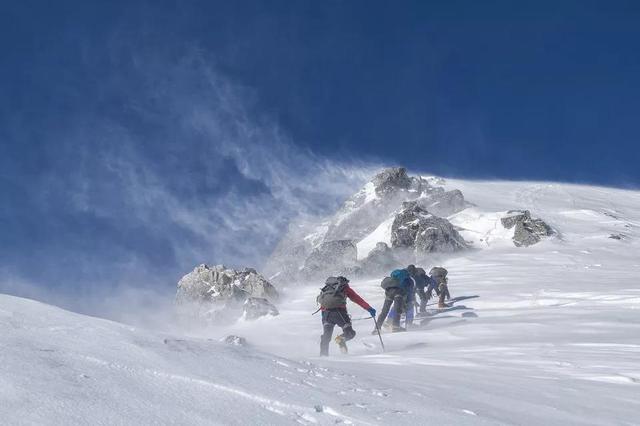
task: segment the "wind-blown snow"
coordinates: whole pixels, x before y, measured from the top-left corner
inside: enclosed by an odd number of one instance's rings
[[[342,357],[334,346],[328,359],[317,357],[321,315],[311,316],[320,282],[289,290],[280,306],[281,315],[252,322],[241,321],[231,327],[170,336],[71,313],[23,299],[0,295],[0,416],[5,424],[213,424],[442,424],[637,425],[640,412],[640,250],[640,192],[584,186],[542,183],[446,180],[447,189],[460,189],[475,206],[449,218],[478,249],[433,261],[449,268],[451,296],[470,296],[449,310],[427,317],[419,328],[407,333],[383,334],[387,351],[383,354],[366,312],[352,303],[349,307],[358,336],[349,343],[350,354]],[[499,218],[509,209],[527,209],[559,231],[559,235],[527,248],[513,247],[508,230],[500,229]],[[378,280],[352,281],[351,286],[378,309],[384,299]],[[222,346],[217,339],[232,333],[248,338],[252,348]]]
[[[506,212],[486,212],[474,207],[470,207],[462,211],[453,215],[448,218],[451,223],[458,228],[459,232],[466,241],[472,242],[474,247],[482,248],[496,245],[509,246],[513,246],[512,239],[514,235],[515,228],[509,229],[504,228],[501,222],[501,218],[507,216]]]
[[[375,200],[379,198],[377,194],[376,195],[375,184],[372,182],[367,182],[364,187],[365,197],[363,204],[365,204],[371,201]]]

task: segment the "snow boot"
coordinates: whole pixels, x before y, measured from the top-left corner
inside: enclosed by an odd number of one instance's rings
[[[345,339],[342,335],[338,335],[335,339],[336,345],[337,343],[341,352],[341,353],[346,354],[348,353],[348,350]]]
[[[394,333],[399,332],[403,332],[407,331],[406,328],[399,326],[393,326],[391,330]]]

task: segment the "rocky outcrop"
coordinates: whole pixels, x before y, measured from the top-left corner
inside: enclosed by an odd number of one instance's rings
[[[422,207],[416,202],[405,202],[401,211],[396,215],[392,227],[391,243],[393,248],[411,248],[417,253],[446,252],[453,252],[466,249],[468,246],[462,237],[448,220],[435,216]]]
[[[236,346],[241,346],[245,347],[249,345],[247,341],[244,337],[233,335],[229,335],[219,341],[229,345]]]
[[[379,196],[383,196],[401,190],[408,190],[411,188],[413,181],[408,175],[406,169],[402,167],[396,168],[388,168],[379,173],[372,179],[375,189],[376,194]]]
[[[198,266],[190,273],[181,278],[177,286],[176,303],[179,315],[185,317],[194,317],[211,322],[226,322],[238,319],[244,312],[243,307],[248,303],[252,305],[251,299],[263,299],[269,303],[275,302],[278,298],[278,293],[274,286],[254,269],[250,268],[236,270],[219,265],[213,267],[203,264]],[[256,318],[255,314],[260,310],[252,310],[251,319]],[[276,316],[278,310],[274,307]],[[267,310],[266,313],[275,312]]]
[[[510,229],[515,227],[513,239],[514,245],[518,247],[525,246],[530,246],[541,241],[541,239],[555,234],[554,230],[542,220],[538,218],[532,218],[529,210],[512,210],[507,212],[507,216],[501,218],[501,223],[505,228]]]
[[[416,202],[424,209],[436,216],[445,217],[461,211],[469,205],[459,190],[446,191],[441,185],[446,183],[442,180],[409,175],[404,167],[396,167],[382,170],[377,174],[355,194],[345,201],[339,210],[329,218],[315,219],[305,218],[292,225],[265,264],[265,270],[274,282],[289,284],[293,282],[306,281],[310,275],[329,273],[334,275],[340,271],[365,272],[368,267],[375,265],[387,255],[378,254],[377,260],[363,261],[356,265],[351,253],[355,253],[355,246],[342,253],[343,248],[337,247],[341,251],[335,256],[339,262],[335,265],[330,255],[327,262],[327,248],[337,241],[351,240],[355,244],[372,234],[381,224],[395,215],[404,202],[411,201]],[[444,229],[440,234],[432,235],[428,230],[420,240],[420,245],[424,250],[447,251],[457,249],[458,244],[453,243],[448,246],[441,240],[453,232]],[[386,263],[391,264],[394,257],[389,257]],[[350,261],[344,262],[345,257]]]
[[[247,320],[253,320],[267,315],[271,316],[275,316],[279,314],[278,309],[270,302],[265,298],[254,297],[250,297],[244,302],[243,307],[243,318]]]
[[[350,239],[358,241],[369,234],[404,201],[416,198],[421,194],[422,182],[419,178],[410,178],[404,168],[388,168],[379,173],[359,191],[347,200],[330,220],[324,241],[330,241],[342,239]]]
[[[357,248],[355,242],[351,240],[337,240],[322,243],[318,247],[314,249],[306,260],[302,272],[305,277],[312,277],[330,272],[334,275],[338,274],[355,266],[357,262]]]
[[[330,241],[340,239],[351,239],[358,241],[370,234],[378,225],[401,206],[403,202],[415,200],[436,215],[447,216],[464,209],[467,205],[460,191],[446,191],[441,187],[432,186],[427,179],[418,176],[410,177],[405,168],[386,168],[379,173],[357,193],[346,201],[341,208],[329,221],[324,241]]]

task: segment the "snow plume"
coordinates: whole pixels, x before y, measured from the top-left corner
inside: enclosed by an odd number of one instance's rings
[[[24,191],[31,195],[30,213],[37,228],[32,246],[39,247],[34,251],[22,246],[24,256],[15,256],[4,264],[14,275],[45,289],[40,298],[49,299],[54,292],[70,295],[65,305],[86,312],[92,298],[111,299],[117,289],[129,303],[138,299],[130,290],[139,288],[143,296],[158,292],[169,298],[178,279],[199,263],[258,266],[270,252],[290,220],[297,215],[323,215],[331,212],[375,171],[376,167],[318,156],[293,142],[273,120],[263,114],[253,92],[226,79],[198,49],[187,49],[187,54],[144,55],[114,43],[108,68],[98,75],[100,85],[57,125],[46,129],[45,143],[39,148],[51,166],[38,171],[37,181],[24,184]],[[33,296],[33,289],[21,291],[13,285],[0,284],[0,291]],[[96,313],[116,316],[108,305],[96,309]]]

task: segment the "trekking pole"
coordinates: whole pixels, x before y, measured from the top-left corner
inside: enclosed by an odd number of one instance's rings
[[[383,353],[384,351],[385,353],[385,348],[377,322],[374,316],[370,317],[373,319],[377,333],[379,337]]]

